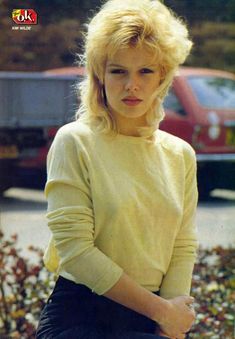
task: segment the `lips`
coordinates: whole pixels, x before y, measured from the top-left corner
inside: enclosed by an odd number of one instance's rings
[[[125,104],[129,106],[133,106],[137,105],[142,102],[142,100],[136,97],[126,97],[123,99],[122,100]]]

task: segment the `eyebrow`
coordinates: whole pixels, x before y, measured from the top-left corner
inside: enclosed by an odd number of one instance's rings
[[[117,64],[109,64],[106,66],[111,67],[121,67],[125,68],[125,66]]]
[[[107,67],[118,67],[127,68],[125,66],[118,64],[107,64]],[[158,65],[156,64],[145,64],[147,65],[143,65],[139,68],[152,67],[158,67]]]

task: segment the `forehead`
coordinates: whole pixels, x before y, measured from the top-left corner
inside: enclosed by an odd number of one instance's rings
[[[126,47],[118,50],[117,52],[110,56],[108,56],[106,66],[108,67],[114,65],[119,65],[125,67],[139,67],[149,65],[153,65],[157,64],[157,59],[154,53],[144,47]]]

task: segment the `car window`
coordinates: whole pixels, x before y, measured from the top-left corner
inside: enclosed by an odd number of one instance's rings
[[[222,77],[204,76],[189,76],[188,81],[191,86],[196,97],[198,101],[202,106],[210,108],[225,109],[231,109],[235,108],[235,81],[231,79],[221,78]]]
[[[166,110],[168,109],[173,111],[181,115],[186,115],[186,113],[184,109],[176,95],[173,91],[172,88],[168,93],[168,94],[164,100],[164,101],[163,105]]]

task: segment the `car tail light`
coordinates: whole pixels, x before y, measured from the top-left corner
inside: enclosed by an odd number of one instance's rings
[[[51,127],[47,129],[47,137],[50,139],[54,139],[54,138],[57,132],[58,128],[59,127]]]

